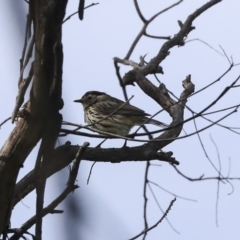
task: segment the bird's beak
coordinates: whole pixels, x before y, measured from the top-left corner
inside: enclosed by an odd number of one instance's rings
[[[74,102],[82,103],[83,102],[82,99],[77,99],[79,100],[74,100]]]

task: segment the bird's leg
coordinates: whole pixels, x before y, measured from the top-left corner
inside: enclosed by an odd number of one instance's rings
[[[101,146],[107,139],[106,137],[103,141],[98,144],[95,148],[101,148]]]

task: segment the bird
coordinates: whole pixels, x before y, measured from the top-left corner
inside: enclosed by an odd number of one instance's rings
[[[153,119],[149,119],[150,114],[148,114],[144,111],[128,103],[116,98],[109,95],[103,92],[95,91],[88,91],[83,95],[81,99],[75,100],[74,101],[83,105],[84,115],[84,119],[87,124],[92,128],[98,130],[108,133],[123,136],[127,136],[132,128],[132,127],[137,126],[141,126],[145,124],[151,124],[162,127],[167,127],[168,125],[159,121]]]

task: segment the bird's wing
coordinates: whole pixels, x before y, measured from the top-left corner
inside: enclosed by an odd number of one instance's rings
[[[136,116],[150,116],[142,110],[136,107],[124,102],[117,99],[115,99],[119,101],[112,102],[114,101],[109,102],[105,101],[106,102],[100,102],[95,104],[97,105],[95,109],[97,109],[106,115],[110,115],[112,112],[114,116],[115,115],[122,115],[129,116],[127,115]],[[117,112],[114,112],[115,111]]]

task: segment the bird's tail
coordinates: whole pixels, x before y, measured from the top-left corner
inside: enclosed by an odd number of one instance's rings
[[[146,123],[147,124],[151,124],[162,127],[167,127],[170,126],[166,124],[156,120],[152,119],[148,119]]]

